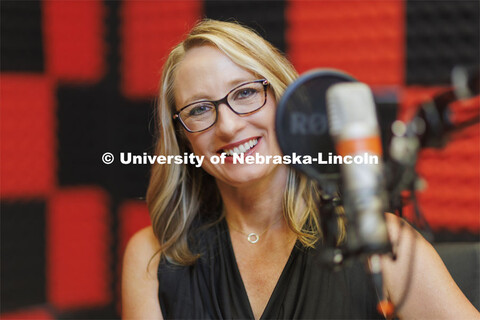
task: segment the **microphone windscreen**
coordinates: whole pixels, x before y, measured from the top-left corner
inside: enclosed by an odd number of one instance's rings
[[[276,123],[276,133],[280,148],[285,155],[306,155],[317,158],[320,152],[323,156],[326,160],[329,154],[335,155],[335,147],[329,131],[326,102],[326,92],[332,85],[344,82],[356,82],[353,77],[345,73],[331,69],[316,69],[303,75],[288,87],[277,106]],[[323,189],[327,189],[333,185],[337,185],[340,180],[340,167],[336,164],[322,164],[313,162],[313,164],[291,164],[294,168],[318,181]]]

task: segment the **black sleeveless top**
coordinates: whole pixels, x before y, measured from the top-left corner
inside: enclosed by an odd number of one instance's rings
[[[160,262],[158,270],[159,290],[159,300],[164,319],[254,319],[245,288],[236,262],[226,220],[222,221],[210,228],[194,234],[191,243],[193,251],[203,254],[193,266],[176,266],[164,260]],[[319,262],[319,254],[322,249],[320,244],[316,249],[306,249],[297,241],[285,266],[261,318],[266,319],[385,319],[376,312],[376,297],[362,263],[354,262],[338,271],[334,271]]]

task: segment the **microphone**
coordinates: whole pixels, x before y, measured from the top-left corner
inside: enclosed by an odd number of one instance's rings
[[[287,88],[277,107],[276,122],[277,139],[283,153],[316,156],[320,153],[339,154],[333,157],[350,156],[354,163],[356,155],[366,153],[377,157],[378,164],[339,164],[335,162],[326,164],[297,164],[293,167],[317,181],[322,190],[322,199],[326,200],[322,208],[322,219],[328,227],[332,224],[337,193],[339,188],[345,192],[345,209],[347,220],[347,247],[326,249],[320,257],[321,264],[337,267],[343,262],[344,258],[367,254],[370,273],[379,298],[378,311],[386,316],[394,315],[394,306],[384,297],[380,253],[391,252],[384,215],[384,202],[385,196],[381,158],[382,150],[377,119],[372,94],[367,86],[359,83],[350,75],[333,69],[317,69],[304,74]],[[396,115],[391,108],[379,108],[379,114],[385,126],[381,129],[389,128]],[[389,97],[382,106],[389,107],[390,102]]]
[[[347,246],[350,252],[369,255],[368,265],[379,301],[377,308],[378,312],[389,317],[394,313],[394,306],[384,297],[380,254],[390,252],[390,244],[384,214],[386,194],[383,179],[382,152],[379,124],[378,124],[373,96],[368,86],[362,83],[341,83],[333,85],[327,90],[327,112],[331,135],[334,141],[337,154],[343,157],[344,161],[341,167],[345,197],[345,211],[348,219],[347,230]],[[346,163],[347,157],[368,160]]]
[[[354,246],[352,250],[367,253],[383,253],[388,251],[390,247],[384,214],[386,195],[383,178],[382,151],[379,127],[372,94],[368,86],[362,83],[343,83],[332,85],[327,92],[327,112],[331,135],[334,141],[337,154],[344,158],[341,167],[343,186],[345,197],[345,208],[348,220],[353,229],[348,235],[350,246]]]
[[[331,155],[335,155],[335,146],[329,131],[327,112],[326,92],[333,85],[341,83],[350,83],[358,81],[349,74],[333,69],[315,69],[304,74],[288,86],[277,106],[276,119],[276,126],[277,140],[283,153],[289,155],[295,153],[299,155],[306,155],[317,158],[320,152],[324,159]],[[290,164],[293,168],[305,174],[320,184],[323,194],[335,198],[341,180],[340,165],[332,161],[327,163],[297,164]],[[382,125],[382,144],[386,149],[388,141],[390,124],[396,119],[396,93],[386,90],[376,92],[375,101],[378,107],[377,111]]]

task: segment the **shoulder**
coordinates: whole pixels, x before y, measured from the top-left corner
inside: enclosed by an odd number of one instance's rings
[[[141,263],[146,262],[144,261],[147,257],[148,260],[160,250],[160,246],[153,232],[153,228],[149,226],[135,233],[129,241],[126,248],[124,258],[124,262]]]
[[[392,241],[394,241],[396,237],[398,237],[402,231],[407,231],[411,236],[415,236],[416,235],[416,231],[412,228],[408,222],[402,218],[392,213],[385,213],[385,216],[389,235]]]
[[[387,225],[396,259],[385,256],[382,260],[383,270],[386,289],[388,295],[395,305],[401,304],[399,314],[402,318],[433,318],[437,319],[460,318],[470,319],[478,317],[478,313],[465,297],[453,280],[439,256],[431,244],[426,240],[412,227],[404,220],[392,214],[386,214]]]
[[[158,299],[158,292],[157,269],[159,261],[159,253],[160,246],[154,234],[152,227],[147,227],[136,233],[130,240],[127,245],[124,255],[122,277],[122,312],[125,319],[132,318],[161,318],[161,314]]]

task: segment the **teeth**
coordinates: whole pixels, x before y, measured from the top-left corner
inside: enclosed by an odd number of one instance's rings
[[[257,139],[253,139],[239,146],[232,149],[224,150],[222,151],[228,156],[233,156],[234,153],[237,154],[243,153],[254,147],[258,142],[258,140]]]

